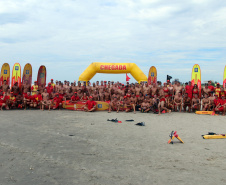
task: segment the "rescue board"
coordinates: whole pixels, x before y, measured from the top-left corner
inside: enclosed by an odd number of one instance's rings
[[[226,138],[226,135],[224,134],[218,134],[211,132],[207,133],[209,134],[203,135],[202,134],[203,139],[222,139]]]
[[[223,77],[223,87],[226,88],[226,65],[225,65]]]
[[[68,99],[64,105],[63,103],[63,108],[70,110],[72,110],[81,111],[85,109],[83,107],[85,106],[86,102],[80,101],[76,103],[70,103]],[[97,111],[101,111],[108,110],[109,108],[109,104],[108,102],[100,101],[96,101],[97,105]]]
[[[37,85],[41,86],[42,85],[46,86],[46,68],[43,64],[42,67],[41,65],[38,72],[37,81]]]
[[[157,83],[157,70],[155,66],[153,66],[149,69],[148,78],[148,85],[155,83]]]
[[[2,66],[1,70],[0,81],[0,86],[2,86],[4,81],[5,80],[6,80],[8,85],[10,86],[10,67],[8,63],[4,63]]]
[[[213,114],[214,111],[197,111],[194,113],[201,115],[209,115]]]
[[[25,81],[28,80],[28,84],[31,85],[32,83],[32,68],[31,64],[27,63],[24,68],[23,73],[22,80],[22,84],[25,84]]]
[[[191,82],[191,83],[193,87],[196,83],[197,84],[199,91],[199,97],[201,97],[201,70],[199,65],[197,64],[195,64],[192,69]]]
[[[21,87],[21,67],[19,63],[15,63],[12,70],[12,76],[11,83],[11,87],[14,86],[15,83],[18,82],[18,86]]]

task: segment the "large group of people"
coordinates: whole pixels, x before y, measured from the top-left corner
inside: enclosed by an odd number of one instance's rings
[[[76,103],[80,101],[85,102],[84,111],[95,111],[97,108],[96,101],[104,101],[109,103],[109,108],[108,112],[115,111],[120,112],[118,111],[133,112],[140,111],[144,113],[152,112],[159,114],[173,111],[178,112],[193,112],[202,110],[203,111],[213,111],[222,112],[222,115],[225,115],[226,107],[226,102],[225,98],[226,94],[226,88],[220,87],[219,82],[215,87],[211,85],[211,80],[200,90],[197,85],[192,85],[190,81],[184,85],[177,81],[172,85],[169,80],[163,84],[160,82],[149,84],[144,82],[138,83],[129,83],[123,84],[118,82],[108,81],[97,81],[92,84],[90,82],[86,83],[75,82],[71,83],[65,80],[64,82],[58,81],[54,82],[52,78],[47,86],[42,85],[38,86],[36,80],[32,86],[27,81],[19,87],[17,81],[10,89],[10,87],[5,80],[3,84],[0,88],[0,106],[1,110],[6,109],[14,109],[19,108],[23,109],[32,108],[37,108],[43,110],[46,108],[61,109],[63,104],[67,102],[72,103]]]

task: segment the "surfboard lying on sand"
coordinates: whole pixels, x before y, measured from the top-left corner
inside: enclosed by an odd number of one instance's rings
[[[209,134],[203,135],[202,134],[203,139],[222,139],[226,138],[226,135],[224,134],[218,134],[211,132],[207,133]]]
[[[37,81],[37,85],[41,86],[42,85],[46,86],[46,68],[43,64],[42,67],[41,65],[38,72]]]
[[[12,74],[11,87],[14,86],[15,83],[18,82],[18,86],[21,87],[21,67],[19,63],[15,63],[12,70]]]
[[[69,101],[65,101],[67,102],[64,105],[63,103],[63,108],[70,110],[74,110],[79,111],[84,110],[83,106],[87,103],[86,102],[80,101],[76,103],[69,103]],[[109,104],[108,102],[100,101],[96,101],[97,105],[97,111],[99,111],[108,110],[109,108]]]
[[[223,86],[225,89],[226,85],[226,65],[225,65],[223,77]]]
[[[153,66],[149,69],[148,78],[148,85],[155,83],[157,83],[157,70],[155,66]]]
[[[197,111],[194,113],[198,114],[203,115],[209,115],[213,114],[214,111]]]
[[[199,91],[199,97],[201,97],[201,70],[199,65],[197,64],[195,64],[192,69],[191,82],[192,86],[194,86],[194,84],[197,84]]]
[[[29,85],[33,84],[32,83],[32,68],[31,64],[27,63],[24,68],[23,73],[22,80],[22,84],[24,84],[27,79]]]
[[[8,85],[10,85],[10,67],[8,63],[4,63],[2,66],[1,70],[0,81],[0,86],[2,86],[4,81],[5,80],[6,80]]]

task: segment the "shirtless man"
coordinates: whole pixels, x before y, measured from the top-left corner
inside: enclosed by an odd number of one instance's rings
[[[192,100],[192,110],[195,111],[195,110],[200,111],[200,104],[201,106],[200,100],[198,96],[198,94],[194,94],[194,98]]]
[[[182,109],[182,97],[181,92],[177,92],[177,96],[176,94],[174,100],[174,106],[175,104],[174,109],[176,113],[179,109],[180,113]]]
[[[139,84],[137,83],[136,82],[135,89],[135,93],[137,97],[139,96],[141,92],[141,88]]]
[[[213,110],[215,106],[214,99],[215,101],[215,97],[212,92],[211,94],[210,92],[211,96],[209,98],[209,104],[208,111]]]
[[[146,98],[145,98],[143,103],[142,101],[141,107],[139,109],[142,113],[146,113],[149,112],[150,108],[150,104],[148,102]]]
[[[10,89],[9,85],[8,85],[6,80],[4,80],[2,87],[2,91],[6,93],[7,93],[8,89]]]
[[[101,87],[103,86],[99,86],[99,97],[100,101],[104,101],[104,88]]]
[[[153,98],[155,94],[156,95],[158,96],[158,88],[156,84],[154,82],[153,85],[151,89],[151,94]]]
[[[149,88],[148,83],[145,83],[144,87],[143,88],[143,94],[145,95],[149,95],[150,93],[150,86]]]
[[[205,84],[205,86],[202,90],[202,92],[203,98],[207,92],[208,96],[210,96],[208,95],[212,92],[211,91],[208,87],[208,84]]]
[[[78,97],[81,99],[83,96],[83,94],[80,88],[77,93]]]
[[[20,93],[20,89],[18,85],[18,83],[17,81],[14,85],[13,87],[12,85],[11,92],[13,92],[13,95],[16,96]]]
[[[118,101],[116,95],[111,102],[109,104],[109,109],[108,113],[111,113],[112,110],[116,110],[118,114],[120,107],[120,102]]]
[[[48,106],[50,112],[51,103],[50,98],[49,92],[48,94],[47,89],[44,89],[44,92],[40,95],[42,95],[42,109],[44,112],[44,107],[47,106]]]
[[[135,115],[136,112],[135,111],[135,105],[131,102],[130,97],[125,96],[124,99],[124,103],[126,107],[125,112],[129,112],[133,110]]]
[[[182,95],[183,88],[184,87],[180,85],[180,82],[177,82],[177,86],[176,84],[174,88],[175,95],[178,95],[180,92]]]
[[[188,93],[186,93],[184,94],[183,103],[183,109],[185,113],[188,107],[188,111],[190,114],[191,110],[191,106],[192,102],[190,101],[192,101],[190,97],[189,98]]]
[[[40,85],[39,84],[38,89],[41,94],[44,92],[45,86],[44,84]]]
[[[60,86],[58,81],[56,81],[55,88],[55,92],[58,93],[59,93],[59,88]]]
[[[209,92],[207,92],[204,94],[204,98],[202,100],[202,110],[205,111],[209,110],[210,102],[209,97],[208,96]],[[208,87],[207,88],[208,90]],[[210,92],[210,89],[209,90]]]
[[[144,97],[142,93],[140,91],[138,98],[136,94],[137,99],[136,110],[140,110],[138,109],[140,108],[142,103],[144,99]]]
[[[108,90],[110,89],[106,88],[104,94],[104,101],[110,101],[110,94]]]
[[[25,80],[25,82],[22,86],[22,92],[23,94],[27,94],[27,92],[31,92],[31,87],[29,83],[28,85],[28,80]]]

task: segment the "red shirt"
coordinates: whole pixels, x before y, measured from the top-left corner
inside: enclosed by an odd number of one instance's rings
[[[42,95],[40,94],[37,95],[36,93],[34,96],[33,94],[33,99],[36,101],[41,101],[42,99]]]
[[[192,94],[193,86],[188,85],[185,87],[186,93],[191,94]]]
[[[87,106],[88,104],[88,108],[89,110],[93,108],[97,103],[94,101],[90,101],[89,99],[86,103]]]
[[[79,101],[81,99],[77,96],[72,96],[71,99],[73,101]]]
[[[218,104],[221,104],[221,99],[214,99],[214,103],[216,107]]]
[[[210,86],[207,87],[210,89],[213,93],[215,89],[214,88],[211,84]]]
[[[30,95],[29,97],[26,93],[24,96],[25,99],[33,100],[34,97]]]
[[[47,86],[46,88],[48,93],[51,94],[53,91],[53,86],[49,86],[51,87]]]
[[[221,105],[222,105],[226,104],[226,99],[224,100],[221,99]]]
[[[62,97],[54,97],[53,100],[57,103],[62,103],[63,99]]]
[[[3,96],[0,96],[0,103],[6,103],[6,102],[9,98],[9,96],[5,96],[3,100],[2,101]]]

